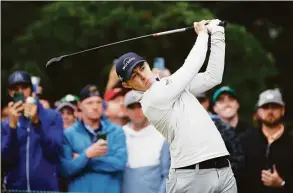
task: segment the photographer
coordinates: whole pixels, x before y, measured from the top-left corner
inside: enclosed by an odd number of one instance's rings
[[[33,190],[54,191],[58,191],[57,171],[58,159],[58,155],[63,137],[63,124],[60,114],[52,110],[46,109],[45,110],[39,101],[31,97],[33,94],[33,90],[30,76],[27,72],[21,71],[15,71],[9,78],[9,94],[14,100],[8,104],[8,120],[2,122],[1,138],[2,142],[1,150],[2,160],[7,173],[7,189],[22,190],[30,191]]]

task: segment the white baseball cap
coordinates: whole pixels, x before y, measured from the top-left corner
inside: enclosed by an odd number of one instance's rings
[[[132,104],[139,103],[140,100],[142,96],[142,92],[136,91],[130,91],[125,95],[124,100],[124,105],[127,107]]]
[[[259,99],[257,105],[257,107],[260,107],[266,104],[273,103],[278,104],[282,106],[286,105],[285,104],[282,98],[282,95],[279,89],[270,89],[268,90],[267,90],[263,92],[259,95]]]

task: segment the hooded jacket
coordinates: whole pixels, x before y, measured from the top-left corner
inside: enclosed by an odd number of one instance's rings
[[[16,129],[10,128],[8,120],[2,122],[1,139],[1,152],[4,169],[7,174],[7,189],[12,190],[12,189],[19,190],[29,190],[58,191],[58,172],[57,172],[59,161],[59,153],[60,153],[63,136],[63,122],[60,114],[54,110],[48,109],[44,109],[42,105],[37,101],[37,113],[40,121],[38,125],[33,125],[30,120],[23,116],[19,117],[19,120]]]

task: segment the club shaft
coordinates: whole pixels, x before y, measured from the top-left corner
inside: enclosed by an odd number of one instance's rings
[[[156,33],[152,35],[155,37],[165,35],[176,33],[183,32],[187,30],[187,28],[182,28],[178,29],[172,30]]]
[[[152,34],[145,35],[120,41],[111,43],[104,45],[96,47],[95,47],[88,49],[73,53],[61,56],[58,58],[64,58],[66,57],[75,55],[80,54],[86,52],[95,50],[118,44],[127,42],[140,39],[151,37],[156,37],[170,34],[182,32],[193,29],[195,28],[193,26],[189,26],[189,27],[182,28],[171,30],[166,31]],[[227,22],[223,21],[218,25],[225,27]]]
[[[150,35],[146,35],[137,37],[124,40],[116,42],[111,43],[104,45],[92,48],[77,52],[61,56],[64,57],[71,56],[79,54],[86,52],[95,50],[110,46],[118,44],[127,42],[131,41],[145,38],[153,36],[153,34],[148,34]]]
[[[164,35],[168,35],[169,34],[183,32],[189,29],[191,27],[186,27],[188,28],[183,28],[171,30],[163,32],[162,32],[151,34],[146,35],[137,37],[124,40],[116,42],[111,43],[104,45],[92,48],[77,52],[65,55],[62,56],[65,57],[80,54],[85,52],[92,51],[98,49],[104,48],[110,46],[131,41],[145,38],[150,37],[156,37]]]
[[[194,29],[194,26],[190,26],[188,27],[177,29],[171,30],[163,32],[161,32],[153,34],[154,38],[155,37],[163,35],[166,35],[174,33],[184,32],[185,31]],[[227,24],[226,21],[222,21],[219,23],[219,27],[220,26],[226,27]]]

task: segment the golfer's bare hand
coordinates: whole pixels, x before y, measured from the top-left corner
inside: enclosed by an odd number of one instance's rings
[[[106,154],[107,152],[107,142],[105,141],[106,142],[102,143],[97,142],[93,144],[89,147],[86,150],[86,155],[88,158],[92,158],[101,156]]]
[[[206,32],[207,34],[207,27],[205,25],[210,21],[208,20],[203,20],[199,22],[194,22],[194,29],[197,34],[199,34],[201,32]]]
[[[24,109],[23,104],[23,102],[22,101],[18,101],[17,103],[10,102],[8,105],[8,110],[9,122],[9,126],[14,129],[16,128],[18,120],[22,113]]]

